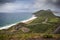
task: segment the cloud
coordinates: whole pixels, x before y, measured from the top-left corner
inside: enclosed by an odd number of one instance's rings
[[[60,0],[36,0],[35,5],[34,7],[38,9],[38,10],[47,9],[51,9],[53,11],[59,11],[60,9]]]
[[[28,1],[24,2],[26,1],[15,1],[17,2],[10,3],[6,3],[0,6],[0,12],[29,12],[33,11],[33,7],[32,9],[33,2],[32,1],[26,2]]]
[[[52,2],[57,3],[59,3],[60,1],[60,0],[52,0]]]
[[[48,0],[46,1],[56,5],[60,5],[60,0]]]
[[[8,2],[13,2],[17,0],[0,0],[0,4],[2,4],[7,2],[10,3]]]
[[[42,7],[45,1],[37,0],[32,0],[34,1],[30,0],[31,1],[27,0],[29,1],[26,0],[24,1],[16,1],[13,3],[6,3],[0,7],[0,12],[32,12],[41,8],[41,5]]]
[[[57,10],[55,9],[59,10],[60,8],[59,6],[59,8],[55,5],[54,4],[55,1],[53,0],[17,0],[13,2],[11,1],[8,2],[6,1],[7,2],[3,1],[4,2],[5,2],[4,4],[0,5],[0,12],[6,12],[10,13],[11,12],[33,12],[39,10],[46,9]],[[59,2],[57,1],[56,1],[57,3]],[[52,2],[53,2],[53,3],[52,4]]]
[[[45,1],[47,0],[35,0],[35,4],[33,6],[38,9],[45,5]]]

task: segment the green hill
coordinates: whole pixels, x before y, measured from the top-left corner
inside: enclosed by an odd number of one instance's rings
[[[60,22],[59,23],[60,19],[60,18],[59,18],[52,13],[52,11],[48,10],[40,10],[42,11],[37,11],[39,12],[34,13],[37,17],[37,19],[36,19],[29,24],[28,23],[28,28],[30,28],[33,32],[44,33],[52,33],[58,26]]]
[[[52,12],[51,10],[41,10],[39,11],[34,13],[36,16],[41,17],[39,16],[50,17],[55,17],[55,16]]]

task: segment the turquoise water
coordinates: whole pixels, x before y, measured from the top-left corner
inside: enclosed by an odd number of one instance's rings
[[[32,15],[32,13],[23,12],[21,13],[0,13],[0,27],[1,27],[12,24],[18,22],[23,21],[21,20],[25,20],[31,17]]]

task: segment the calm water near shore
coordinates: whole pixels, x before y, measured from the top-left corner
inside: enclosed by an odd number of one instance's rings
[[[29,19],[32,15],[32,13],[29,13],[25,12],[27,13],[24,12],[22,13],[0,13],[0,27],[1,27],[12,24],[18,22],[22,21],[23,20]]]

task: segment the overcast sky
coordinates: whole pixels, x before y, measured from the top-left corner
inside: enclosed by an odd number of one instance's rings
[[[58,0],[0,0],[0,12],[9,12],[7,13],[14,12],[34,12],[38,10],[45,9],[50,9],[54,11],[60,11],[60,1]]]

